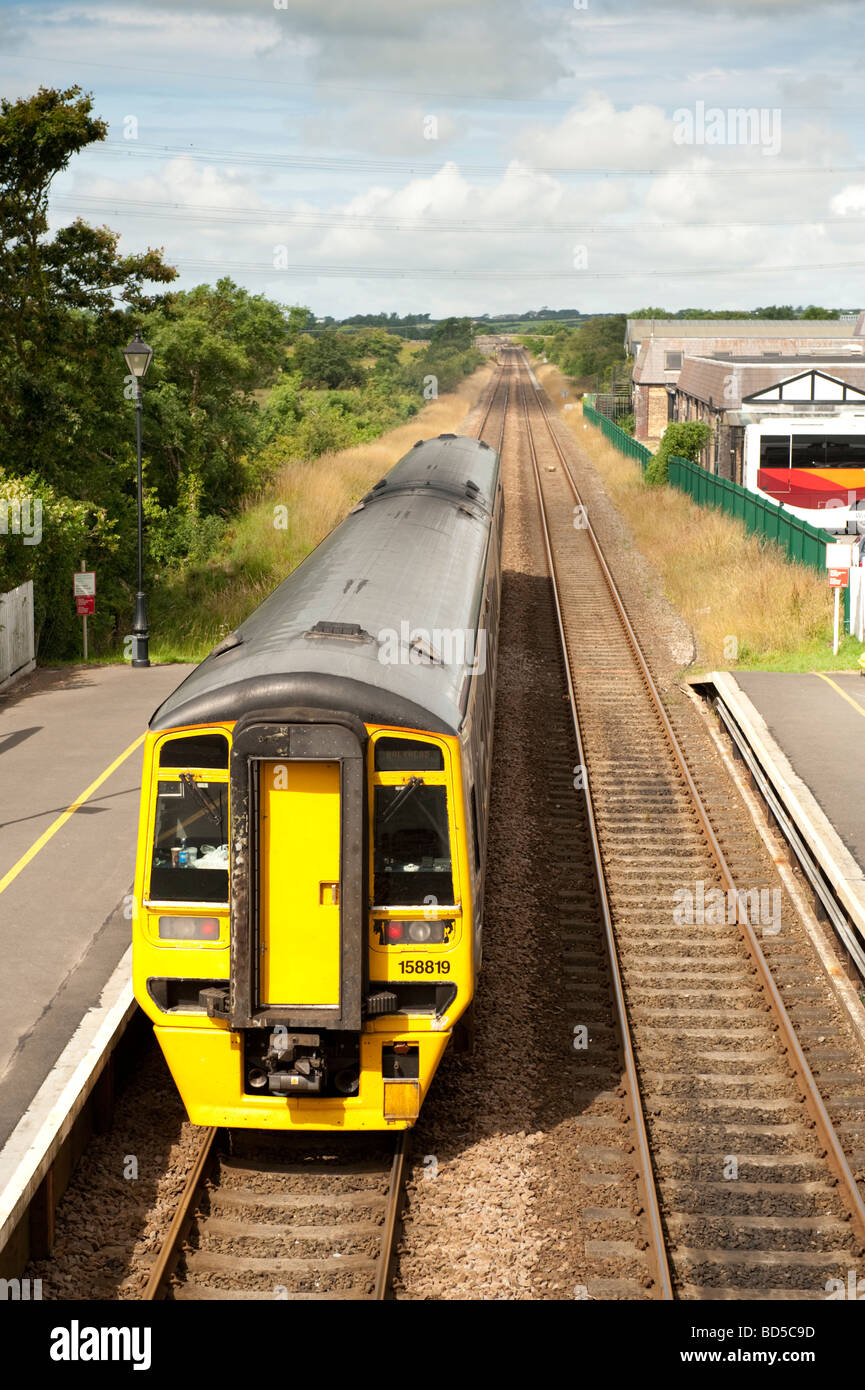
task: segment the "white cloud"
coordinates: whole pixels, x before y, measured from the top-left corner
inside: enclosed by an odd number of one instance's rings
[[[673,141],[673,122],[658,106],[638,105],[618,111],[608,97],[592,93],[582,105],[574,107],[552,126],[536,124],[525,130],[516,143],[517,153],[530,163],[540,167],[573,169],[609,167],[618,168],[647,167],[681,161],[681,149]]]
[[[865,184],[848,185],[831,200],[831,209],[833,213],[841,217],[865,213]]]

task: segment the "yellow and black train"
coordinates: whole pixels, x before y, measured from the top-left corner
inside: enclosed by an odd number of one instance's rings
[[[197,1124],[279,1129],[350,1130],[397,1128],[413,1124],[453,1030],[471,1006],[480,959],[501,569],[503,501],[498,454],[473,438],[443,435],[417,444],[267,600],[202,662],[155,713],[146,737],[135,892],[134,982],[137,999],[150,1018],[190,1117]]]

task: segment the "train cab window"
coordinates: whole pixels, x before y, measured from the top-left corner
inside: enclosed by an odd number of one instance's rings
[[[404,784],[395,786],[376,786],[374,790],[374,901],[376,906],[416,906],[432,899],[441,904],[451,904],[455,902],[453,885],[446,788],[441,785],[426,785],[419,776],[411,776]]]
[[[228,785],[226,781],[209,781],[184,771],[170,780],[159,778],[149,896],[153,901],[227,903],[229,855],[228,834]]]

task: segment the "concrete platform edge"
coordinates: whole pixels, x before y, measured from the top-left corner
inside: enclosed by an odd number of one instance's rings
[[[98,1004],[87,1013],[0,1152],[0,1251],[7,1244],[96,1083],[108,1058],[136,1009],[131,983],[132,949],[130,945],[105,986]]]
[[[865,932],[865,874],[842,841],[806,783],[800,778],[770,732],[762,716],[729,672],[712,672],[688,681],[694,687],[713,685],[744,734],[767,776],[781,797],[800,830],[817,854],[822,869],[851,919],[861,931]]]

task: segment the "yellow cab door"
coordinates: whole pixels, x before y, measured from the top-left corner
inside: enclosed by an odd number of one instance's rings
[[[263,761],[260,771],[260,844],[259,990],[261,1006],[340,1006],[340,765],[338,761]]]

